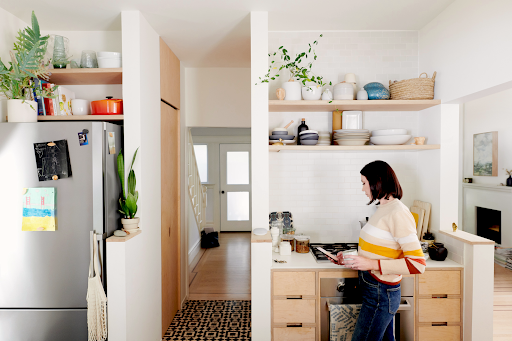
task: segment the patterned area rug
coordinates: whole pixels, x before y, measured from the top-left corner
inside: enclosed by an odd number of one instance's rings
[[[187,301],[181,311],[178,311],[173,320],[163,339],[164,341],[199,340],[210,340],[233,341],[251,340],[251,301],[238,300],[226,301]]]

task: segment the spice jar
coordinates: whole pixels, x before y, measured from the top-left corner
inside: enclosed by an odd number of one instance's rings
[[[309,243],[310,245],[310,238],[309,236],[301,235],[297,235],[295,238],[296,244],[296,248],[295,248],[297,253],[308,253],[310,250]]]
[[[283,234],[294,235],[296,230],[295,228],[283,228]]]
[[[294,236],[292,235],[284,234],[282,235],[281,236],[281,242],[286,242],[290,243],[291,247],[291,251],[294,251],[295,249]]]

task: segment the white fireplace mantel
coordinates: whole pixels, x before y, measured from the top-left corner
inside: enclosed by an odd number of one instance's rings
[[[463,187],[466,188],[470,188],[488,190],[505,192],[512,193],[512,187],[503,186],[499,185],[493,185],[474,183],[463,183]]]

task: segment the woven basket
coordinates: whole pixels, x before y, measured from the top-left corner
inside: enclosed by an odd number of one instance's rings
[[[434,98],[434,87],[436,72],[434,72],[432,78],[428,78],[428,74],[423,73],[417,78],[393,82],[389,81],[390,99],[393,100],[430,100]],[[426,78],[421,78],[422,74],[426,76]]]

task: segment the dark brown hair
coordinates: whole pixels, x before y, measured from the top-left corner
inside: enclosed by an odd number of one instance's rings
[[[365,176],[368,181],[371,191],[371,200],[368,205],[379,199],[388,199],[390,195],[394,198],[401,199],[403,194],[401,186],[395,173],[391,167],[384,161],[377,160],[370,163],[363,167],[360,172],[361,175]]]

